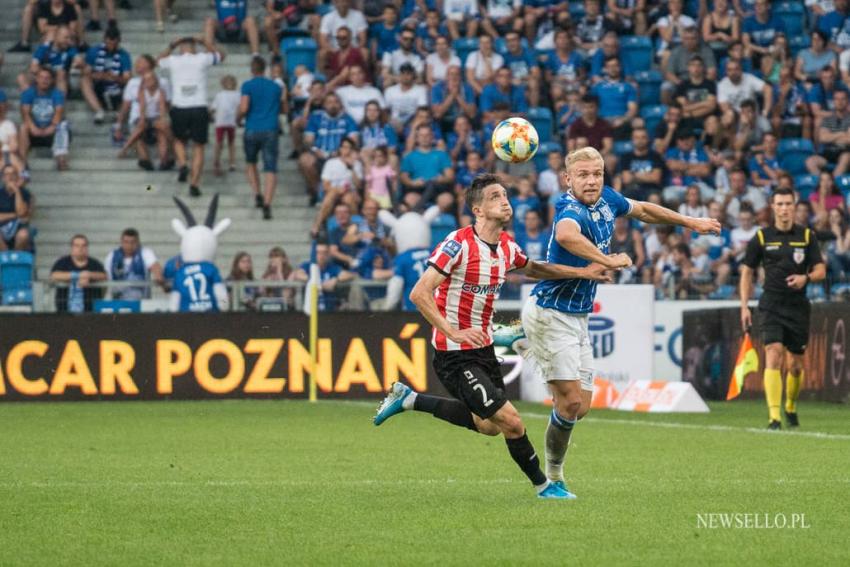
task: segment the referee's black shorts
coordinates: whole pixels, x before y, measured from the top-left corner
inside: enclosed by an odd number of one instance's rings
[[[500,366],[492,345],[479,349],[452,351],[436,351],[433,361],[434,369],[439,380],[450,394],[462,402],[476,415],[482,419],[488,419],[506,404],[505,389]]]
[[[760,300],[758,309],[759,317],[759,326],[764,345],[779,342],[793,354],[804,354],[809,337],[811,305],[804,296],[798,298],[785,296],[777,297],[765,293]]]
[[[197,144],[205,144],[208,142],[209,114],[207,107],[176,108],[170,109],[171,128],[175,138],[182,142],[192,141]]]

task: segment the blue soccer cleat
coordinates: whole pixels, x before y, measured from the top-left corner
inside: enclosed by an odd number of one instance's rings
[[[412,393],[412,389],[405,385],[399,382],[394,382],[390,391],[381,403],[373,420],[375,426],[379,426],[385,421],[392,416],[405,411],[403,407],[403,401]]]
[[[526,337],[521,322],[517,322],[509,325],[504,325],[500,324],[494,325],[493,340],[494,338],[494,346],[506,347],[511,348],[516,341]]]
[[[544,499],[577,499],[576,495],[568,491],[564,482],[559,480],[560,481],[551,481],[549,485],[542,491],[538,493],[538,497]]]

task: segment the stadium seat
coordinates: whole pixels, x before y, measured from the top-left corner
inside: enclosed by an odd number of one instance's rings
[[[817,189],[819,181],[818,175],[806,174],[804,175],[798,175],[795,179],[795,186],[798,192],[800,200],[808,200],[809,196]]]
[[[661,88],[663,77],[661,72],[652,70],[654,71],[641,71],[636,73],[634,77],[638,85],[638,103],[640,107],[651,105],[656,105],[660,104]]]
[[[527,117],[537,131],[539,136],[539,142],[542,144],[551,140],[553,131],[554,119],[551,110],[545,107],[533,107],[528,110]]]
[[[633,72],[644,71],[648,71],[652,68],[653,56],[653,45],[649,38],[642,36],[624,36],[620,38],[621,48],[620,56],[623,61],[628,60],[627,68],[632,69]]]
[[[97,313],[141,313],[141,302],[138,300],[95,300],[93,307],[93,311]]]
[[[653,137],[656,126],[662,121],[667,109],[666,105],[653,105],[640,108],[640,115],[644,120],[645,124],[650,136]]]
[[[798,37],[804,34],[806,25],[805,9],[802,2],[788,1],[784,1],[774,4],[773,8],[773,13],[783,21],[786,29],[785,31],[786,37]]]
[[[559,151],[563,156],[563,148],[559,142],[555,141],[549,141],[540,145],[537,152],[533,158],[533,162],[538,173],[541,172],[547,168],[548,154],[554,151]]]
[[[31,253],[20,251],[5,251],[0,253],[0,290],[2,290],[2,305],[24,305],[32,303],[32,288],[34,257]]]
[[[791,52],[792,57],[796,58],[800,51],[809,47],[810,47],[811,43],[810,37],[805,35],[801,35],[799,36],[791,37],[789,41],[789,48]]]
[[[632,152],[634,148],[632,142],[628,140],[618,141],[614,142],[613,149],[614,155],[621,156]]]
[[[805,162],[808,157],[815,153],[814,145],[811,140],[800,138],[793,138],[791,139],[784,139],[779,142],[778,151],[778,155],[782,169],[792,175],[800,175],[806,173]]]
[[[334,10],[334,6],[329,3],[319,3],[316,7],[316,12],[319,16],[323,16],[328,13]]]
[[[850,195],[850,174],[845,174],[839,176],[835,178],[836,185],[847,200],[848,195]],[[815,189],[817,186],[815,184]]]
[[[453,48],[458,57],[460,58],[462,67],[465,65],[466,60],[470,53],[478,49],[478,38],[459,38],[453,41]]]
[[[281,48],[286,64],[286,70],[287,76],[291,76],[296,66],[302,64],[306,66],[311,72],[315,72],[317,63],[316,58],[318,47],[316,43],[312,38],[296,37],[288,37],[281,40]]]

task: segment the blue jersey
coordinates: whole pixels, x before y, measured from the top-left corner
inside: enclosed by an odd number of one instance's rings
[[[211,262],[186,263],[176,272],[173,291],[180,294],[179,312],[219,312],[218,305],[214,292],[214,286],[223,282],[218,269]]]
[[[41,44],[35,52],[32,59],[40,66],[48,66],[55,72],[62,70],[69,71],[72,65],[74,58],[78,55],[78,51],[76,47],[70,46],[64,50],[59,49],[53,42]]]
[[[394,259],[394,271],[395,275],[401,277],[404,281],[403,296],[403,311],[416,311],[416,307],[409,298],[410,293],[417,282],[427,268],[427,261],[430,256],[430,251],[425,248],[416,248],[405,251]]]
[[[547,262],[576,267],[586,267],[590,262],[562,248],[554,237],[557,224],[562,221],[575,222],[580,228],[581,234],[597,246],[602,254],[608,254],[615,218],[629,213],[633,207],[629,201],[609,186],[605,186],[599,199],[594,205],[588,206],[580,202],[570,193],[565,193],[557,203],[553,229],[553,235],[550,239],[547,254]],[[597,282],[585,279],[568,279],[564,280],[542,280],[533,288],[532,295],[536,296],[538,305],[568,313],[582,314],[591,313],[596,292]]]

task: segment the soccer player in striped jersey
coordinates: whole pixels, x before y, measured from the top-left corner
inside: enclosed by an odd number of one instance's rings
[[[517,344],[516,349],[529,348],[543,379],[548,383],[553,396],[553,408],[546,434],[546,473],[548,478],[566,489],[563,477],[563,465],[571,433],[576,421],[589,412],[592,393],[592,370],[593,356],[588,330],[588,315],[592,310],[598,282],[589,280],[555,280],[545,279],[536,285],[522,312],[522,325],[528,338],[528,345]],[[627,199],[604,183],[604,163],[601,154],[593,147],[584,147],[571,152],[566,159],[565,181],[570,190],[558,200],[547,256],[547,262],[574,267],[581,267],[607,258],[616,216],[625,216],[647,223],[679,225],[698,233],[719,233],[721,228],[718,220],[683,216],[672,210],[651,203]]]
[[[475,216],[475,224],[453,232],[434,250],[427,269],[410,294],[410,298],[434,328],[432,342],[436,352],[433,363],[438,378],[454,399],[418,394],[403,384],[396,382],[379,408],[374,422],[377,426],[393,415],[406,410],[422,411],[455,425],[491,436],[504,435],[509,453],[536,488],[540,498],[570,498],[569,493],[546,479],[517,409],[506,399],[499,362],[492,346],[494,304],[508,271],[520,270],[532,278],[585,278],[598,281],[608,281],[605,270],[626,267],[632,263],[626,255],[602,256],[597,263],[587,263],[579,268],[530,261],[504,228],[511,222],[512,210],[505,190],[496,175],[484,174],[475,178],[466,192],[466,201]]]

